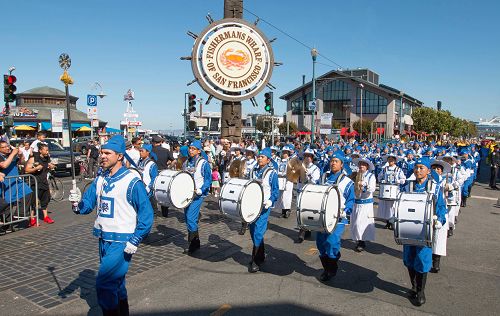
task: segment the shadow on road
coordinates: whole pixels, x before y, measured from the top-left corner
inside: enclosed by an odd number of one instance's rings
[[[100,309],[97,303],[97,297],[94,288],[96,273],[94,270],[86,269],[79,273],[78,277],[70,283],[63,289],[60,289],[60,292],[58,294],[61,298],[65,298],[69,295],[73,293],[80,287],[80,298],[86,301],[89,308],[87,315],[100,315]]]

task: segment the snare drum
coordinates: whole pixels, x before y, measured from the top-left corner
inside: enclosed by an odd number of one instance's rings
[[[154,187],[154,194],[157,201],[160,205],[169,207],[173,206],[180,209],[185,208],[192,202],[194,197],[195,183],[191,174],[185,171],[168,170],[164,170],[159,173],[155,180]]]
[[[232,178],[222,186],[219,201],[219,207],[222,213],[228,216],[247,223],[252,223],[259,217],[263,207],[264,195],[261,184],[256,180],[241,179],[237,178]]]
[[[340,194],[336,186],[330,186],[307,184],[303,188],[297,200],[297,222],[299,228],[312,231],[317,231],[331,233],[334,229],[340,215],[341,205]]]
[[[278,183],[279,189],[280,191],[284,191],[286,188],[287,178],[285,177],[278,177]]]
[[[447,193],[446,201],[446,205],[449,206],[457,206],[459,201],[459,191],[457,190],[453,190]]]
[[[395,216],[397,219],[395,223],[394,234],[396,243],[402,245],[411,245],[432,247],[433,235],[433,222],[434,209],[433,194],[427,193],[418,193],[413,192],[409,193],[399,193]]]
[[[379,196],[378,196],[380,200],[397,200],[398,195],[400,191],[400,189],[399,185],[395,184],[384,183],[380,183],[379,188]]]

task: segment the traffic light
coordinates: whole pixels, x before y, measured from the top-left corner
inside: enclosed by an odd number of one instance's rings
[[[264,106],[265,111],[271,113],[272,115],[274,111],[273,106],[273,92],[268,92],[264,94],[265,98],[265,108]]]
[[[195,112],[196,110],[196,95],[194,94],[189,94],[188,97],[189,113]]]
[[[15,76],[11,75],[4,75],[4,100],[6,103],[15,101],[16,97],[15,93],[17,89],[15,85],[14,84],[16,83],[17,79]]]

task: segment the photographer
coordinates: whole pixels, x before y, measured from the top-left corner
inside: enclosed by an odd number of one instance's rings
[[[49,149],[47,143],[39,142],[37,146],[38,151],[33,153],[33,156],[29,158],[26,167],[26,173],[33,174],[37,181],[38,197],[43,214],[43,219],[47,224],[51,224],[55,222],[48,216],[47,208],[51,198],[50,193],[48,180],[47,176],[48,176],[49,169],[54,169],[55,167],[50,161]],[[34,216],[34,210],[36,206],[36,200],[33,198],[32,204],[33,208],[30,222],[30,226],[36,225],[36,220]],[[32,189],[34,189],[34,185],[32,185]]]

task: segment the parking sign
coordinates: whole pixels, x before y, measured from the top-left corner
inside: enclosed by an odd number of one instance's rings
[[[87,105],[90,106],[97,106],[97,96],[95,95],[87,95]]]

